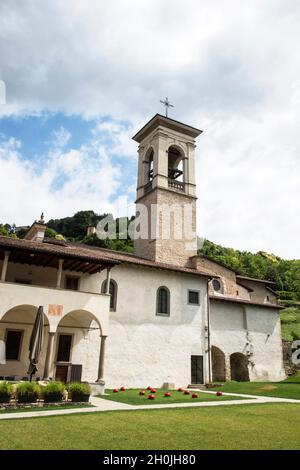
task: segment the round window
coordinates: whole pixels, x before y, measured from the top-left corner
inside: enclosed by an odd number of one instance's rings
[[[213,279],[212,281],[213,289],[216,291],[220,291],[221,289],[221,284],[219,280],[217,279]]]

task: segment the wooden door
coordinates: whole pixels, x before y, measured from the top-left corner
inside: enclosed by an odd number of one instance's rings
[[[58,342],[57,355],[56,361],[59,362],[70,362],[71,351],[72,339],[72,335],[70,334],[59,334]]]
[[[70,334],[59,334],[56,358],[56,368],[55,379],[66,383],[68,380],[70,360],[71,358],[71,349],[73,336]]]
[[[203,356],[198,355],[200,356],[193,355],[192,357],[191,355],[191,383],[194,384],[203,384]]]
[[[62,381],[60,382],[67,383],[68,377],[68,372],[69,366],[67,365],[57,365],[56,368],[55,380]]]

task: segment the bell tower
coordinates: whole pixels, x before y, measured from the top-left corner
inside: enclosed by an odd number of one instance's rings
[[[156,261],[175,265],[190,266],[190,257],[197,254],[196,217],[195,151],[195,140],[203,131],[161,115],[157,113],[132,139],[139,143],[138,174],[136,208],[136,221],[134,247],[134,253],[138,256]]]

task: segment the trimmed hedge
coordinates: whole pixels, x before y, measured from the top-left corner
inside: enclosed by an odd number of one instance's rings
[[[22,382],[17,385],[16,394],[18,402],[23,403],[32,403],[36,402],[39,396],[41,390],[39,384],[35,382]]]
[[[88,383],[80,382],[74,382],[70,384],[69,384],[67,388],[69,394],[71,398],[72,402],[88,402],[90,397],[91,389],[90,385]]]
[[[62,382],[58,381],[50,381],[46,386],[41,388],[41,394],[44,399],[44,401],[48,403],[53,402],[58,402],[62,401],[63,395],[65,390],[65,386]]]
[[[0,403],[9,403],[13,393],[13,386],[7,381],[1,381],[0,384]]]

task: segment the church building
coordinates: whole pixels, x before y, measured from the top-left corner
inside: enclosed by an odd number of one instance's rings
[[[57,379],[66,382],[77,380],[90,382],[95,393],[103,392],[104,388],[161,386],[168,384],[173,387],[195,385],[228,380],[247,381],[276,381],[284,378],[281,337],[280,310],[271,282],[242,276],[227,267],[197,254],[196,215],[196,190],[195,167],[197,161],[195,141],[202,131],[191,126],[157,114],[132,138],[138,143],[138,170],[136,204],[136,221],[133,254],[74,243],[45,237],[46,226],[43,219],[33,223],[23,240],[0,236],[0,379],[26,380],[29,340],[38,307],[43,306],[45,326],[42,358],[38,366],[37,377],[41,380]]]

